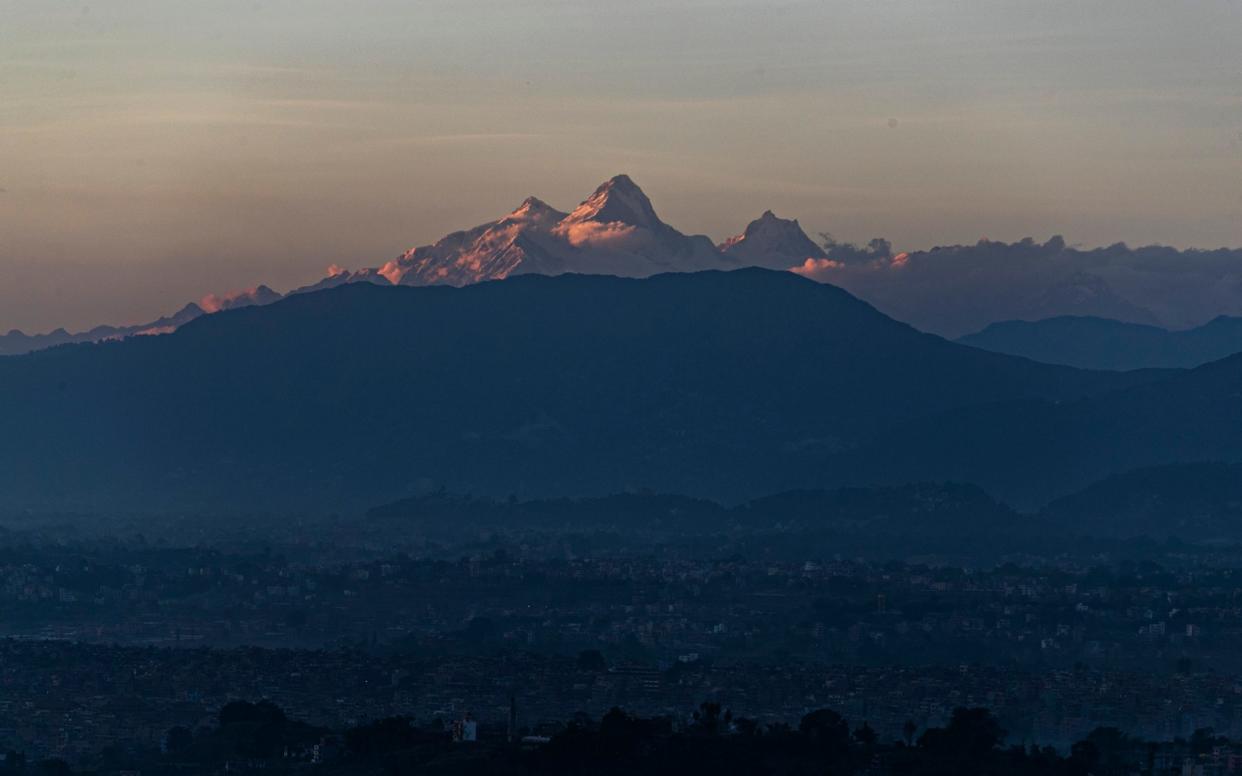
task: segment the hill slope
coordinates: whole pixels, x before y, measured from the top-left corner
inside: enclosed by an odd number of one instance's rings
[[[1018,400],[963,408],[915,420],[890,431],[881,441],[835,463],[851,477],[870,477],[897,482],[913,479],[948,479],[975,483],[1016,506],[1026,508],[1086,486],[1109,475],[1143,467],[1205,461],[1242,462],[1242,355],[1236,355],[1163,379],[1070,402]]]
[[[1097,536],[1124,537],[1146,536],[1159,539],[1173,535],[1185,540],[1242,540],[1242,465],[1218,463],[1193,463],[1145,468],[1111,476],[1080,491],[1052,502],[1041,512],[1042,521],[1059,532],[1092,534]]]
[[[992,351],[1022,356],[1043,362],[1095,369],[1190,368],[1242,351],[1242,318],[1222,316],[1194,329],[1170,331],[1159,327],[1091,317],[1064,316],[1036,321],[1007,321],[993,324],[976,333],[960,338],[958,342]]]
[[[200,318],[170,335],[61,348],[0,360],[0,506],[48,505],[149,508],[161,506],[316,507],[375,504],[433,480],[460,492],[559,496],[613,492],[637,486],[727,499],[843,481],[830,463],[871,443],[894,424],[973,405],[1016,400],[1069,401],[1154,379],[1150,374],[1094,373],[1045,365],[959,346],[889,319],[843,291],[786,273],[752,269],[631,279],[602,276],[524,276],[465,287],[398,288],[356,284]]]

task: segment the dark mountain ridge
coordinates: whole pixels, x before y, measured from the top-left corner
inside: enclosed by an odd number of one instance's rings
[[[1092,369],[1187,368],[1195,367],[1242,351],[1242,317],[1220,316],[1201,326],[1192,329],[1173,331],[1154,326],[1086,316],[1065,316],[1034,321],[1006,321],[992,324],[980,331],[958,339],[958,343],[1044,362]]]
[[[764,496],[728,506],[706,499],[655,493],[624,493],[601,497],[518,500],[477,497],[436,492],[405,498],[369,509],[365,515],[371,520],[396,520],[426,527],[449,526],[460,531],[549,531],[568,533],[597,531],[664,536],[727,534],[761,537],[755,547],[774,547],[773,535],[802,536],[805,547],[845,549],[843,542],[872,556],[902,550],[952,552],[970,543],[972,552],[992,555],[1028,551],[1035,547],[1055,553],[1080,549],[1080,540],[1118,541],[1143,539],[1160,542],[1170,538],[1196,543],[1242,543],[1242,464],[1204,462],[1147,467],[1112,475],[1056,500],[1034,512],[1018,512],[974,485],[951,482],[919,482],[905,485],[794,490]]]
[[[1072,402],[1166,376],[1091,372],[1041,364],[957,345],[889,319],[848,293],[783,272],[752,269],[627,279],[605,276],[525,276],[463,287],[393,288],[360,283],[198,318],[171,335],[59,348],[0,360],[0,506],[237,508],[365,506],[412,492],[428,481],[482,494],[581,495],[642,488],[735,500],[795,487],[869,482],[888,472],[842,465],[901,424],[971,406],[1015,401]]]
[[[1111,476],[1075,493],[1053,501],[1043,511],[1044,522],[1057,531],[1081,532],[1087,525],[1096,536],[1121,537],[1146,536],[1156,538],[1173,536],[1186,540],[1230,540],[1235,542],[1242,539],[1242,465],[1205,462],[1142,468]]]
[[[1242,353],[1158,380],[1072,401],[1020,400],[979,404],[913,420],[889,431],[879,443],[837,462],[854,478],[884,472],[883,482],[900,482],[912,479],[953,480],[976,483],[1020,508],[1031,508],[1116,473],[1146,467],[1203,461],[1242,462]]]
[[[1021,515],[974,486],[955,483],[916,483],[902,486],[789,491],[755,499],[730,507],[711,500],[652,493],[624,493],[601,497],[518,500],[474,497],[436,492],[402,499],[367,510],[367,519],[395,527],[416,528],[421,535],[487,536],[495,532],[514,534],[542,532],[564,535],[603,533],[645,542],[675,541],[714,536],[732,541],[749,552],[788,554],[805,559],[808,547],[840,553],[861,553],[873,557],[900,557],[929,554],[993,557],[1025,549],[1038,534],[1032,515]]]

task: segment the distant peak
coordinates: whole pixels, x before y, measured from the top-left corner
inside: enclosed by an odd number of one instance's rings
[[[614,176],[600,186],[599,189],[611,189],[641,191],[631,178],[625,174],[619,174]]]
[[[594,221],[605,223],[616,222],[652,229],[667,229],[656,214],[650,200],[642,190],[628,175],[621,174],[613,177],[599,186],[588,199],[581,204],[569,215],[568,220],[575,222]]]
[[[507,217],[514,220],[539,221],[558,221],[567,215],[563,212],[558,210],[535,196],[529,196]]]
[[[532,195],[525,198],[513,212],[518,213],[534,210],[538,210],[553,209],[547,203],[535,196]]]
[[[792,230],[797,229],[800,233],[801,229],[797,219],[785,219],[776,215],[772,210],[768,209],[763,212],[759,218],[751,222],[747,227],[747,231],[751,231],[761,227],[771,228],[776,227],[788,230]]]
[[[524,199],[517,209],[513,213],[520,213],[536,211],[554,211],[554,208],[542,200],[532,195]]]
[[[814,259],[825,258],[827,253],[807,236],[796,219],[782,219],[769,209],[758,218],[749,223],[743,233],[730,238],[720,244],[719,249],[738,258],[750,261],[773,264],[785,261],[801,262],[809,258]]]

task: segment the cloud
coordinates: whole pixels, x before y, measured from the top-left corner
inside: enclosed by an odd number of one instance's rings
[[[840,270],[845,267],[845,263],[831,259],[820,259],[808,258],[802,264],[790,268],[791,272],[816,280],[825,280],[835,270]]]
[[[327,276],[331,278],[348,272],[347,269],[335,263],[331,263],[327,269]]]
[[[823,247],[829,258],[846,263],[870,262],[879,259],[886,259],[892,256],[892,245],[887,239],[878,237],[870,240],[864,245],[860,246],[855,244],[836,240],[831,233],[821,231],[820,236]]]
[[[1071,247],[1058,235],[1042,243],[1030,238],[1011,243],[983,239],[972,245],[953,245],[862,261],[843,261],[837,256],[824,263],[807,263],[794,270],[808,277],[837,284],[894,317],[927,331],[954,337],[979,330],[990,323],[1003,320],[1033,320],[1064,315],[1088,315],[1182,329],[1199,325],[1219,315],[1242,315],[1242,249],[1183,250],[1157,245],[1133,248],[1121,243],[1089,250]]]
[[[386,278],[392,285],[399,285],[401,278],[405,275],[405,270],[397,260],[390,260],[381,267],[376,273]]]
[[[135,336],[156,336],[165,334],[169,334],[175,331],[177,327],[170,325],[166,325],[164,326],[159,326],[143,329],[135,333]]]
[[[207,313],[213,313],[229,309],[259,304],[267,304],[280,298],[281,296],[265,285],[261,285],[250,289],[235,291],[223,295],[209,294],[203,297],[197,304]]]
[[[571,223],[562,223],[553,230],[555,234],[563,236],[572,246],[634,251],[654,245],[654,237],[648,230],[619,222],[609,222],[584,221]]]

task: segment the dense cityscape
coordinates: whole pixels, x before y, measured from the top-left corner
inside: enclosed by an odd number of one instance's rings
[[[256,547],[224,521],[209,540],[190,547],[170,545],[175,522],[151,537],[103,538],[61,524],[11,533],[0,548],[0,684],[0,749],[94,768],[103,754],[141,759],[161,750],[171,728],[204,729],[232,701],[271,702],[291,718],[325,730],[341,731],[398,717],[447,731],[469,715],[491,739],[554,737],[574,720],[599,719],[613,709],[688,726],[702,703],[715,703],[762,726],[792,725],[819,708],[865,724],[885,743],[949,723],[956,708],[990,708],[1012,743],[1068,750],[1100,727],[1122,730],[1137,740],[1174,741],[1210,729],[1216,737],[1242,738],[1242,661],[1234,647],[1242,633],[1242,569],[1231,547],[1171,544],[1117,545],[1115,554],[1073,554],[959,565],[808,553],[804,560],[770,559],[760,536],[749,536],[754,556],[703,557],[701,544],[720,537],[667,536],[659,542],[588,533],[549,539],[536,532],[459,532],[459,542],[428,542],[423,531],[411,545],[371,546],[374,519],[359,518],[347,540],[305,541],[309,524],[274,534],[300,538]],[[341,531],[339,522],[314,524],[316,532]]]

